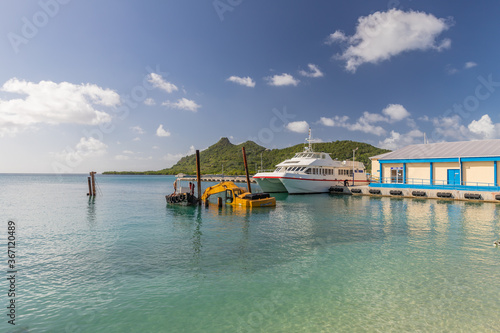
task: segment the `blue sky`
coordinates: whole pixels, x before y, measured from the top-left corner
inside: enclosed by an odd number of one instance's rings
[[[0,57],[3,65],[0,73],[0,172],[80,172],[114,170],[158,170],[172,165],[180,158],[196,149],[204,149],[226,136],[235,144],[251,139],[268,148],[279,148],[304,142],[308,126],[313,129],[313,136],[324,141],[356,140],[391,149],[422,142],[425,134],[429,142],[500,138],[500,46],[498,42],[500,2],[494,1],[467,2],[447,1],[259,1],[237,0],[193,1],[145,1],[42,0],[29,2],[5,1],[0,5]]]

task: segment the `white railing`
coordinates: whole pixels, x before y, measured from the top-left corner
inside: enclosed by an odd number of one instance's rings
[[[397,177],[384,177],[371,182],[385,184],[391,184],[403,186],[406,185],[427,185],[435,187],[445,188],[450,189],[462,187],[466,187],[471,189],[476,188],[483,187],[489,187],[494,188],[499,186],[493,183],[481,182],[466,182],[462,181],[459,183],[450,183],[446,180],[413,178],[408,178],[405,180],[401,178]],[[376,180],[373,177],[372,180]]]

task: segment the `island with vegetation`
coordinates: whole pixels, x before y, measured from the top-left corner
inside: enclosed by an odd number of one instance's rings
[[[218,142],[206,149],[200,152],[201,174],[213,174],[240,175],[245,174],[241,147],[245,147],[250,173],[254,174],[261,169],[274,169],[275,165],[285,160],[294,156],[294,154],[303,150],[305,144],[300,144],[285,148],[279,149],[268,149],[259,145],[252,141],[248,141],[237,145],[232,144],[228,138],[221,138]],[[340,160],[352,160],[353,150],[357,148],[356,155],[356,160],[363,163],[368,171],[371,170],[371,162],[369,157],[389,152],[389,150],[378,148],[366,143],[345,140],[343,141],[336,141],[319,143],[315,143],[313,147],[315,151],[330,153],[332,158]],[[107,171],[102,174],[126,174],[149,175],[176,175],[180,173],[189,174],[196,174],[196,158],[194,154],[181,158],[176,164],[171,167],[156,171],[146,171],[142,172],[126,171]]]

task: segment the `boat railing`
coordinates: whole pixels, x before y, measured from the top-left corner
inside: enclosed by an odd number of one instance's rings
[[[260,169],[259,168],[258,173],[265,172],[273,172],[276,170],[274,169]]]

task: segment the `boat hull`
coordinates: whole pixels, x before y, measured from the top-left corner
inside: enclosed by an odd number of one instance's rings
[[[316,178],[298,177],[294,177],[294,175],[285,175],[281,180],[284,186],[290,194],[296,194],[319,193],[329,193],[330,187],[335,186],[344,186],[344,179],[322,179]],[[364,185],[368,183],[366,180],[356,180],[356,185]],[[348,180],[350,186],[353,180]]]
[[[287,192],[286,188],[285,187],[281,181],[279,176],[268,176],[270,177],[262,176],[257,176],[257,175],[253,177],[257,182],[263,192],[270,193],[276,193]]]

